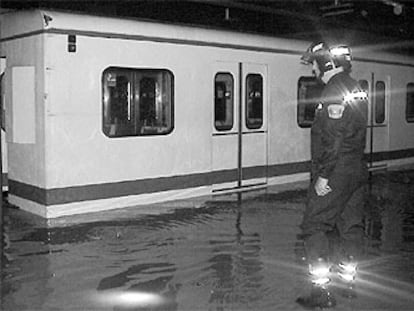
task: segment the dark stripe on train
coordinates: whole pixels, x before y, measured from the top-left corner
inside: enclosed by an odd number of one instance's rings
[[[68,35],[74,35],[105,38],[141,41],[156,42],[196,46],[215,47],[249,51],[264,52],[279,54],[302,55],[304,51],[298,51],[286,49],[265,48],[258,46],[252,46],[223,43],[194,40],[166,38],[150,36],[138,35],[133,35],[105,32],[76,30],[70,29],[61,29],[52,28],[48,29],[43,29],[25,33],[0,39],[0,42],[12,40],[45,33]],[[414,67],[414,64],[402,62],[382,60],[376,60],[358,57],[354,57],[354,61],[373,63]]]
[[[388,151],[381,152],[377,152],[372,154],[372,161],[374,162],[381,161],[394,160],[406,158],[414,157],[414,149],[406,149],[402,150]]]
[[[238,173],[236,169],[211,172],[176,176],[153,178],[141,180],[119,182],[69,187],[62,188],[46,189],[12,180],[9,180],[9,193],[38,203],[44,205],[51,205],[112,198],[150,193],[154,193],[162,191],[175,190],[195,187],[208,186],[213,184],[237,181]],[[308,171],[308,162],[293,163],[280,165],[275,165],[271,167],[262,166],[243,168],[243,176],[247,179],[263,177],[267,176],[269,177],[282,175],[299,173]],[[268,176],[271,172],[272,176]]]
[[[154,193],[162,191],[175,190],[195,187],[208,186],[214,184],[237,181],[238,175],[237,169],[233,169],[211,172],[167,177],[153,178],[141,180],[79,186],[49,189],[45,189],[13,180],[9,180],[9,193],[38,203],[44,205],[51,205],[112,198],[149,193]],[[264,177],[274,177],[309,172],[310,165],[309,161],[292,163],[244,168],[242,174],[244,179],[248,179]],[[414,157],[414,149],[403,150],[375,153],[372,157],[373,161],[393,160]]]
[[[160,37],[140,35],[134,35],[115,33],[110,32],[88,31],[68,29],[63,29],[51,28],[49,29],[38,30],[0,39],[0,42],[7,41],[40,34],[45,33],[68,35],[76,35],[89,37],[93,37],[139,41],[143,41],[175,44],[197,46],[214,47],[253,51],[262,52],[267,52],[281,54],[303,55],[303,51],[298,51],[287,49],[263,48],[265,47],[255,46],[241,45],[225,43],[213,42],[196,40],[180,39]]]

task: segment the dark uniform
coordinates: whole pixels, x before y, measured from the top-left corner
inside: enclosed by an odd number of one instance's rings
[[[322,101],[317,109],[315,119],[311,131],[311,148],[312,162],[311,183],[308,194],[308,202],[301,227],[305,236],[305,244],[308,260],[312,261],[321,257],[326,258],[331,257],[327,233],[336,229],[339,234],[341,254],[335,254],[335,256],[359,256],[362,250],[364,229],[363,222],[365,187],[368,175],[366,163],[364,159],[364,152],[366,141],[367,111],[367,102],[366,97],[361,97],[361,90],[357,82],[346,72],[340,72],[331,78],[325,87],[321,97]],[[332,191],[323,196],[318,196],[314,189],[314,185],[318,177],[327,178]]]

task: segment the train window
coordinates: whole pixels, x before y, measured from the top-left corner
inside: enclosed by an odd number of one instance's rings
[[[408,83],[407,85],[406,104],[406,118],[407,122],[414,122],[414,83]]]
[[[385,112],[386,94],[385,83],[382,81],[377,81],[375,85],[375,108],[374,112],[375,116],[375,123],[377,124],[381,124],[385,122]]]
[[[246,78],[246,125],[248,129],[256,129],[260,128],[263,124],[263,77],[259,74],[248,74]]]
[[[298,82],[297,113],[297,122],[300,127],[305,128],[311,127],[315,116],[315,110],[317,106],[320,101],[320,97],[322,92],[323,86],[315,77],[301,77]]]
[[[173,74],[167,70],[159,69],[137,69],[110,67],[103,72],[102,81],[103,107],[103,132],[109,137],[137,136],[150,135],[158,135],[167,134],[171,132],[173,128]]]
[[[233,76],[229,73],[219,73],[215,76],[214,111],[214,123],[216,130],[221,131],[229,130],[233,128],[233,117],[234,95],[233,97],[234,89],[234,83]]]

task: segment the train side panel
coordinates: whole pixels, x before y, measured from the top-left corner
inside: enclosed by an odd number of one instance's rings
[[[371,165],[381,168],[385,168],[402,165],[413,162],[414,136],[414,124],[413,120],[408,120],[406,111],[408,103],[408,85],[414,81],[414,66],[409,64],[404,64],[390,57],[388,62],[382,63],[378,63],[355,61],[352,75],[363,85],[365,82],[369,99],[369,116],[367,132],[367,143],[366,152],[370,161],[376,162]]]
[[[11,20],[1,38],[2,53],[7,57],[5,85],[6,118],[9,159],[10,202],[32,212],[48,218],[162,201],[250,189],[276,184],[303,181],[307,182],[310,156],[310,130],[298,125],[298,80],[311,75],[310,68],[300,64],[300,55],[308,43],[257,36],[108,18],[38,11],[33,15],[18,15],[33,25],[23,27]],[[371,60],[369,51],[356,57],[353,75],[359,80],[365,80],[370,97],[371,115],[367,130],[368,137],[367,152],[373,155],[372,160],[379,163],[409,161],[414,148],[412,139],[413,123],[404,121],[407,83],[413,80],[413,64],[396,58],[385,61]],[[225,122],[232,120],[230,127],[218,130],[215,124],[217,87],[224,84],[222,97],[234,101],[221,116]],[[141,111],[141,101],[148,101],[153,108]]]
[[[414,84],[414,67],[403,67],[401,68],[389,69],[392,73],[391,88],[391,95],[392,99],[390,104],[391,106],[389,110],[390,136],[390,151],[397,150],[414,149],[414,124],[413,120],[408,120],[406,112],[407,98],[409,83]]]
[[[49,85],[51,96],[48,117],[47,142],[54,148],[49,148],[47,162],[49,163],[48,188],[129,180],[202,172],[208,171],[210,160],[208,150],[211,138],[206,135],[210,130],[209,107],[203,104],[210,95],[206,87],[202,88],[198,85],[209,85],[210,81],[206,81],[203,65],[206,61],[200,50],[170,45],[123,40],[82,37],[77,36],[77,52],[72,54],[66,53],[66,36],[54,35],[49,38],[47,59],[51,61],[50,68]],[[174,75],[175,96],[174,105],[174,129],[170,134],[143,136],[107,137],[102,130],[102,115],[103,111],[102,94],[102,76],[105,69],[110,67],[137,69],[166,69]],[[58,174],[67,168],[72,168],[65,175]],[[190,53],[191,57],[184,56],[185,62],[181,58],[185,53]]]
[[[42,35],[19,39],[10,42],[2,42],[2,50],[6,56],[6,68],[4,78],[4,92],[6,135],[8,159],[14,159],[7,163],[9,181],[15,181],[8,185],[13,189],[17,183],[30,184],[38,188],[45,188],[45,161],[43,103],[45,96],[43,84],[44,79],[43,62],[43,42]]]
[[[48,43],[46,59],[50,60],[48,82],[50,96],[47,116],[47,143],[54,147],[47,148],[47,163],[53,164],[48,169],[48,188],[62,187],[168,176],[202,173],[211,171],[211,136],[213,100],[212,79],[215,73],[211,68],[218,61],[236,60],[242,63],[262,62],[269,66],[269,129],[269,141],[268,164],[274,165],[290,162],[306,161],[307,153],[306,143],[307,133],[296,126],[295,105],[297,77],[303,68],[298,63],[296,56],[284,55],[277,57],[273,54],[250,52],[227,49],[127,40],[94,38],[77,36],[77,53],[66,53],[68,39],[63,35],[48,35]],[[139,69],[167,69],[174,74],[175,96],[174,130],[169,134],[144,137],[137,136],[114,138],[107,138],[102,131],[102,72],[110,66]],[[288,140],[293,137],[299,137],[303,142]],[[291,117],[281,118],[286,113]],[[60,174],[68,168],[67,174]]]
[[[291,173],[296,174],[297,172],[301,175],[300,179],[307,178],[300,173],[307,172],[306,163],[310,159],[309,137],[310,133],[309,129],[299,127],[297,121],[297,97],[298,81],[301,76],[311,76],[310,68],[301,64],[298,55],[271,55],[266,58],[270,65],[269,82],[270,95],[269,110],[269,154],[269,171],[270,183],[272,183],[272,178],[282,175]],[[285,163],[286,167],[282,167]]]

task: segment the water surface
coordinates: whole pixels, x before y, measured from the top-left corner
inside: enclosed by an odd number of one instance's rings
[[[305,205],[306,191],[299,189],[278,194],[270,188],[266,191],[259,191],[237,196],[223,196],[201,201],[186,201],[86,215],[60,218],[52,221],[46,221],[25,212],[11,208],[5,210],[6,232],[10,242],[6,250],[8,260],[3,269],[1,310],[302,310],[294,301],[307,290],[306,266],[302,260],[303,248],[299,226]],[[414,171],[378,173],[373,177],[367,209],[366,240],[366,258],[360,265],[358,280],[358,297],[354,299],[343,298],[337,293],[338,305],[335,310],[414,310]]]

